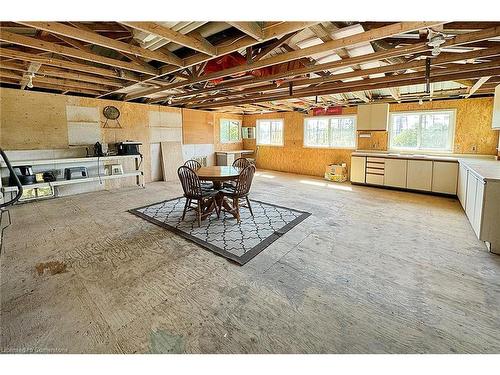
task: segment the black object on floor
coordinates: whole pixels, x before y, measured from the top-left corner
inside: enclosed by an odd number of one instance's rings
[[[215,213],[201,223],[201,227],[198,227],[196,216],[193,211],[188,211],[183,222],[182,215],[185,202],[183,196],[173,199],[130,210],[129,212],[157,225],[161,226],[215,253],[236,262],[241,265],[246,263],[291,229],[311,215],[310,213],[254,200],[250,200],[254,216],[251,216],[250,211],[246,207],[241,207],[241,221],[239,222],[229,213],[221,212],[221,216],[218,220]]]

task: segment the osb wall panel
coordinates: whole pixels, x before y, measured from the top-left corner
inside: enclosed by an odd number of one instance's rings
[[[454,153],[467,153],[488,154],[495,155],[498,142],[499,132],[492,129],[493,98],[474,98],[470,99],[462,99],[425,102],[421,105],[417,103],[412,103],[390,104],[390,112],[403,111],[433,110],[440,109],[456,109],[456,122],[455,126]],[[473,152],[473,146],[478,150]]]
[[[353,150],[345,149],[330,149],[308,148],[303,148],[303,129],[304,115],[297,112],[285,112],[281,113],[271,113],[259,115],[244,115],[243,126],[255,126],[257,119],[284,119],[284,147],[268,146],[258,146],[257,166],[261,168],[308,175],[324,176],[325,168],[328,164],[345,162],[350,167],[350,156]]]
[[[258,167],[268,169],[319,176],[323,176],[325,165],[332,163],[346,162],[350,168],[350,156],[353,150],[303,148],[303,123],[306,116],[297,112],[285,112],[281,113],[270,113],[259,115],[243,115],[243,126],[255,126],[257,119],[284,118],[284,147],[259,146],[258,155]],[[454,146],[454,153],[474,153],[471,146],[476,146],[478,154],[484,154],[495,155],[499,139],[499,132],[491,129],[493,98],[475,98],[454,100],[426,102],[421,105],[414,103],[390,104],[390,111],[416,111],[442,109],[456,109],[456,124]],[[388,132],[380,131],[373,131],[370,138],[360,138],[358,131],[357,144],[357,149],[364,150],[380,150],[384,151],[388,149]],[[342,114],[357,114],[357,107],[343,108]],[[249,149],[255,147],[255,140],[244,140],[243,147]]]
[[[388,149],[388,132],[384,131],[377,131],[369,132],[362,131],[358,132],[357,145],[357,149],[360,150],[384,151]],[[362,134],[370,134],[370,138],[364,138],[360,136]]]
[[[1,129],[0,147],[7,150],[48,149],[68,148],[68,136],[66,116],[66,100],[64,96],[54,94],[38,93],[22,90],[0,88],[0,125]]]
[[[150,111],[157,111],[161,113],[169,113],[179,117],[182,110],[176,108],[154,105],[149,105],[99,99],[77,97],[9,89],[1,89],[0,93],[2,105],[1,122],[2,138],[0,143],[1,147],[9,150],[28,149],[43,149],[68,148],[68,135],[66,106],[97,108],[102,125],[106,120],[102,113],[105,106],[112,105],[118,108],[121,113],[119,119],[121,129],[111,127],[116,126],[116,122],[109,120],[108,124],[110,128],[101,128],[101,139],[106,143],[115,143],[130,140],[142,142],[141,151],[144,157],[143,164],[144,173],[146,182],[151,181],[150,138]],[[23,110],[27,107],[38,109],[43,106],[52,109],[41,115],[39,110]],[[9,119],[22,117],[23,121],[18,121],[18,127],[14,127]],[[4,117],[4,105],[11,112]],[[120,180],[105,182],[111,184],[121,184]],[[11,134],[10,138],[4,137],[7,133]]]
[[[214,148],[217,152],[218,150],[223,151],[228,151],[241,150],[243,147],[243,141],[231,143],[220,143],[220,120],[223,119],[243,121],[243,115],[220,113],[214,113]]]
[[[214,144],[214,113],[206,111],[187,109],[182,109],[183,127],[183,144]]]

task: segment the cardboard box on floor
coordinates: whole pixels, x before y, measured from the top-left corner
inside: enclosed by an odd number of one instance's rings
[[[340,182],[344,182],[347,181],[347,167],[346,163],[341,163],[343,164],[331,164],[327,166],[326,166],[324,178],[330,181]]]

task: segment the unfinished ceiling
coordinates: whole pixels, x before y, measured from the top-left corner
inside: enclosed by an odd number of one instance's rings
[[[0,22],[0,82],[2,86],[182,107],[241,113],[256,113],[280,110],[307,110],[313,107],[336,105],[344,106],[376,101],[399,102],[491,95],[500,81],[500,23],[490,22],[193,22]]]

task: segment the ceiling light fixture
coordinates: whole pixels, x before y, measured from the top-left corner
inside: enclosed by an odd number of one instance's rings
[[[33,80],[32,82],[34,75],[33,73],[32,73],[28,75],[28,81],[26,85],[29,88],[33,88]]]

